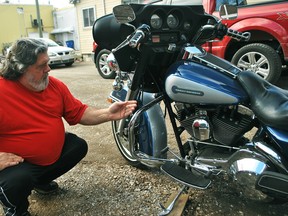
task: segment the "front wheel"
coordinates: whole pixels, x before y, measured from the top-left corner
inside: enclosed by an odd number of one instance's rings
[[[143,166],[137,159],[132,156],[129,148],[129,144],[127,126],[130,120],[126,119],[125,122],[124,130],[123,135],[120,135],[118,132],[117,133],[120,120],[114,121],[112,121],[112,130],[114,138],[116,142],[116,144],[122,156],[127,160],[129,164],[135,167],[143,167]]]
[[[257,74],[271,83],[275,84],[278,80],[281,74],[282,70],[282,65],[281,60],[279,56],[275,50],[271,47],[265,44],[257,43],[252,43],[254,44],[249,44],[243,47],[236,52],[231,61],[233,64],[242,69],[251,71]]]
[[[69,63],[65,63],[65,66],[69,67],[72,66],[72,65],[74,62],[75,61]]]

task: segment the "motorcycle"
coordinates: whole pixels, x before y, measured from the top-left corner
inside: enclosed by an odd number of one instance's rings
[[[108,65],[117,72],[110,97],[111,101],[138,100],[138,109],[128,118],[112,122],[112,130],[118,148],[124,158],[133,166],[160,167],[161,171],[184,185],[168,208],[164,208],[160,215],[166,215],[170,213],[179,195],[189,188],[205,189],[209,187],[214,177],[225,174],[244,191],[249,198],[256,200],[288,201],[288,92],[273,85],[252,72],[243,71],[225,60],[206,52],[200,45],[210,40],[220,40],[228,36],[238,40],[249,40],[251,34],[234,31],[222,24],[220,19],[205,13],[201,5],[184,5],[130,4],[113,7],[113,14],[107,15],[96,20],[93,27],[93,37],[98,44],[112,51],[108,58]],[[231,19],[237,16],[237,8],[227,5],[222,5],[220,11],[221,18]],[[176,143],[176,148],[167,139],[168,127],[172,128]],[[250,138],[246,133],[251,133]]]

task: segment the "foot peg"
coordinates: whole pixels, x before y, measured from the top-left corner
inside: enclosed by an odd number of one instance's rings
[[[169,162],[166,162],[165,164],[161,166],[161,171],[162,171],[169,176],[180,183],[185,185],[189,187],[192,187],[200,189],[205,189],[211,184],[211,180],[208,179],[200,175],[194,174],[190,171],[173,163]]]

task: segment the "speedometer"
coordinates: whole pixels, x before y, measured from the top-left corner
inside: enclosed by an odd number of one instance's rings
[[[167,19],[167,23],[168,27],[174,29],[172,28],[177,28],[179,24],[179,20],[178,17],[172,14],[168,15]]]
[[[162,18],[158,15],[157,14],[153,14],[151,17],[150,22],[151,27],[155,29],[160,29],[162,26],[163,22]]]

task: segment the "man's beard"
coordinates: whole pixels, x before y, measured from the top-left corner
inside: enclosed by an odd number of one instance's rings
[[[42,91],[47,88],[47,87],[49,83],[49,78],[48,73],[45,73],[45,74],[41,80],[37,81],[34,78],[34,76],[31,76],[27,79],[29,80],[29,84],[37,91]]]

